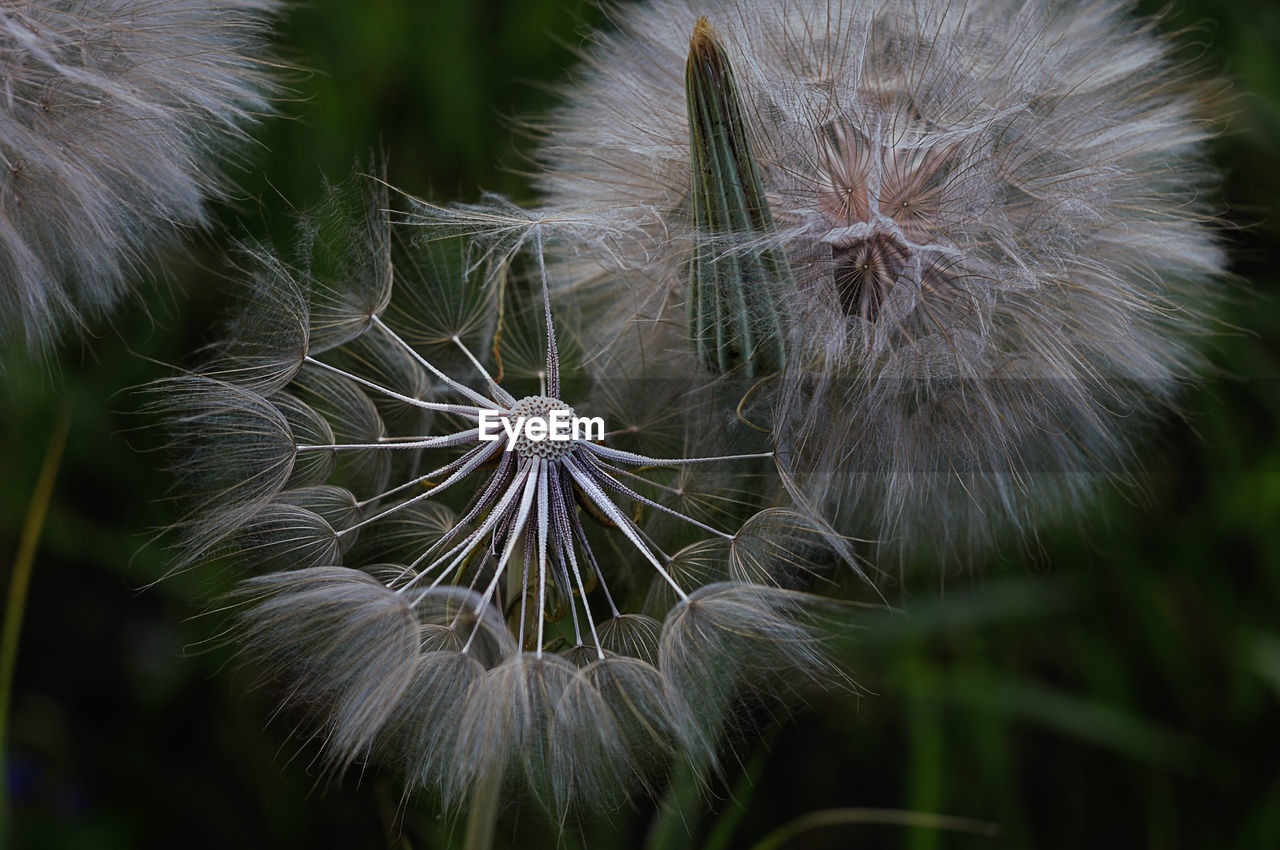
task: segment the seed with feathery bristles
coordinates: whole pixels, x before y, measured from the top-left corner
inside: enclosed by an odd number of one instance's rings
[[[205,198],[226,192],[222,160],[246,141],[246,130],[268,111],[274,73],[264,50],[269,22],[280,6],[275,0],[69,0],[65,2],[5,2],[0,9],[0,281],[0,341],[23,337],[32,348],[50,343],[64,326],[81,326],[107,312],[158,249],[176,242],[181,229],[206,223]]]
[[[584,69],[564,91],[564,105],[547,119],[539,173],[545,213],[591,209],[608,241],[586,230],[557,265],[557,285],[596,327],[587,361],[612,370],[722,371],[738,353],[731,346],[752,338],[739,318],[760,313],[779,323],[786,367],[747,395],[772,407],[768,420],[792,496],[819,522],[848,535],[878,538],[881,555],[973,558],[1003,536],[1031,536],[1041,522],[1076,508],[1102,481],[1126,482],[1143,435],[1205,364],[1199,349],[1211,323],[1224,264],[1209,201],[1218,178],[1203,162],[1216,84],[1198,80],[1154,26],[1133,16],[1128,0],[1070,3],[1011,0],[801,0],[780,4],[749,0],[650,0],[620,8],[615,27],[592,37]],[[744,289],[740,262],[770,255],[785,264]],[[702,16],[717,28],[715,41],[700,21],[690,50],[686,28]],[[738,214],[739,226],[714,225],[714,212]],[[687,52],[692,83],[679,83]],[[719,373],[704,381],[732,387]]]
[[[735,687],[763,663],[771,672],[778,660],[760,651],[694,661],[694,656],[736,648],[733,638],[708,633],[739,628],[727,599],[753,617],[740,625],[764,642],[771,627],[789,644],[806,634],[811,655],[785,650],[802,675],[827,676],[810,619],[779,585],[794,586],[795,559],[779,558],[776,581],[752,520],[737,535],[723,529],[746,518],[764,504],[733,472],[771,459],[769,451],[705,457],[689,451],[677,397],[661,415],[684,456],[657,457],[635,438],[613,446],[615,435],[574,431],[554,440],[520,424],[572,419],[582,407],[563,368],[564,343],[552,315],[543,240],[558,227],[532,219],[495,242],[479,231],[459,238],[445,216],[424,224],[427,242],[414,245],[390,236],[379,188],[357,205],[354,184],[336,188],[320,209],[324,224],[305,227],[301,261],[286,263],[259,246],[250,251],[253,287],[279,282],[279,294],[249,292],[232,332],[262,332],[262,339],[213,346],[204,370],[155,388],[189,448],[187,481],[215,487],[212,498],[195,492],[179,567],[217,555],[262,574],[244,581],[236,594],[234,633],[337,772],[373,758],[460,806],[477,787],[527,788],[549,810],[616,806],[636,791],[655,792],[679,754],[708,767]],[[404,305],[453,304],[461,309],[411,319]],[[510,296],[531,283],[538,309],[522,312]],[[713,702],[703,701],[702,664],[718,670]],[[690,537],[713,538],[718,564],[700,556]],[[438,263],[442,242],[463,250],[464,263]],[[510,366],[501,381],[486,362],[486,351]],[[646,586],[659,587],[642,614],[630,605],[645,599]],[[704,481],[690,482],[690,469],[719,468]],[[485,439],[485,422],[503,425],[499,439]],[[480,291],[462,295],[455,274]],[[285,316],[258,315],[273,303]],[[506,383],[536,385],[513,393]],[[399,303],[401,288],[418,293]],[[714,595],[698,588],[719,581]],[[217,457],[223,441],[234,453]]]
[[[412,681],[418,656],[418,618],[403,598],[363,572],[339,567],[318,567],[251,578],[239,590],[252,601],[244,618],[241,638],[250,654],[259,660],[267,679],[280,678],[286,685],[287,701],[302,710],[315,713],[336,757],[349,762],[364,753]]]

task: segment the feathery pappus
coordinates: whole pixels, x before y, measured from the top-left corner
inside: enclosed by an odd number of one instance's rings
[[[1129,2],[1025,2],[1021,0],[786,0],[654,0],[616,7],[609,28],[594,34],[557,110],[534,128],[543,134],[536,177],[548,210],[589,210],[628,239],[578,245],[553,261],[557,297],[582,309],[596,333],[585,344],[593,352],[641,346],[649,360],[704,375],[707,383],[745,377],[755,406],[768,406],[780,465],[795,500],[842,533],[879,539],[879,560],[922,552],[967,560],[1006,536],[1025,539],[1045,520],[1077,510],[1102,481],[1123,481],[1134,468],[1135,445],[1176,405],[1180,388],[1205,368],[1201,340],[1208,335],[1225,263],[1211,204],[1217,179],[1204,154],[1221,85],[1201,78],[1150,20],[1136,17]]]
[[[182,230],[205,224],[205,199],[226,191],[222,163],[247,141],[247,129],[270,111],[268,99],[276,86],[266,47],[272,20],[280,5],[273,0],[128,0],[33,1],[0,3],[0,262],[0,341],[24,338],[32,349],[49,344],[66,326],[80,326],[107,313],[158,248],[174,243]]]
[[[634,793],[655,790],[678,758],[706,769],[726,729],[738,726],[737,697],[745,690],[774,693],[842,679],[824,652],[818,624],[828,603],[802,589],[830,564],[821,530],[786,507],[751,500],[746,486],[699,489],[681,482],[688,469],[719,468],[707,481],[730,481],[771,452],[722,457],[645,455],[642,427],[550,435],[594,398],[567,370],[576,345],[556,327],[542,250],[555,225],[513,215],[508,240],[487,241],[450,231],[428,214],[405,218],[418,228],[388,226],[386,188],[354,182],[332,189],[326,202],[303,219],[296,259],[287,262],[265,246],[246,246],[238,275],[245,283],[245,304],[199,370],[152,386],[153,407],[167,415],[178,452],[178,490],[189,504],[176,570],[216,560],[250,571],[234,592],[232,634],[336,770],[372,761],[400,772],[410,790],[425,786],[456,807],[479,789],[527,790],[551,812],[618,806]]]

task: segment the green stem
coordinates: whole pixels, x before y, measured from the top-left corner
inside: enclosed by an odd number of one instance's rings
[[[700,797],[703,786],[700,771],[682,760],[675,768],[656,815],[651,822],[643,846],[644,850],[692,850],[701,815]]]
[[[19,545],[11,573],[2,634],[0,638],[0,848],[8,846],[9,836],[7,765],[5,760],[7,723],[12,696],[12,684],[30,579],[38,544],[52,494],[69,428],[71,407],[68,402],[57,419],[22,529]]]
[[[478,781],[473,791],[464,845],[464,850],[491,850],[496,825],[498,803],[500,795],[502,774],[502,770],[493,770]]]
[[[908,707],[907,712],[910,745],[908,756],[910,768],[908,774],[907,805],[918,811],[936,810],[945,807],[943,780],[945,775],[946,745],[940,706],[926,686],[931,674],[928,664],[923,655],[923,650],[918,649],[907,656]],[[907,835],[906,850],[938,850],[942,837],[935,830],[913,830]]]
[[[820,828],[843,825],[860,824],[879,824],[962,832],[993,838],[999,834],[999,826],[994,823],[938,814],[891,809],[861,808],[842,808],[816,811],[801,816],[785,824],[754,845],[750,850],[775,850],[802,833]]]
[[[702,850],[724,850],[730,846],[734,833],[747,812],[750,801],[762,777],[771,753],[772,743],[777,737],[776,730],[758,748],[733,788],[730,805],[716,822]]]

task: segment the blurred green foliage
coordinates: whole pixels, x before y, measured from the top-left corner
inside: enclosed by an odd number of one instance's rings
[[[1280,345],[1280,233],[1274,219],[1280,183],[1280,11],[1274,0],[1180,0],[1165,23],[1207,68],[1225,68],[1234,81],[1233,120],[1213,150],[1227,174],[1223,206],[1240,283],[1212,349],[1222,371],[1189,398],[1187,421],[1172,422],[1150,447],[1148,496],[1137,504],[1111,494],[1082,522],[1046,533],[1036,557],[1009,558],[972,575],[917,574],[886,592],[898,611],[866,614],[844,645],[845,659],[868,694],[815,697],[764,742],[741,741],[710,801],[685,781],[666,800],[564,832],[564,846],[589,848],[747,848],[809,811],[856,808],[945,814],[999,825],[998,840],[961,831],[871,823],[853,816],[793,836],[784,847],[1265,848],[1280,846]],[[286,117],[266,121],[236,202],[219,209],[221,226],[116,315],[115,325],[42,359],[5,351],[0,419],[0,555],[7,568],[54,420],[65,403],[74,405],[71,435],[36,563],[19,661],[8,758],[16,848],[447,847],[461,841],[462,827],[442,820],[427,801],[411,801],[396,832],[397,788],[377,775],[351,776],[338,788],[317,788],[316,772],[265,696],[251,692],[199,606],[221,578],[196,572],[158,583],[166,558],[147,533],[174,518],[165,498],[168,479],[128,389],[165,375],[212,335],[211,319],[225,302],[221,251],[239,233],[288,238],[290,205],[306,206],[373,148],[387,151],[392,184],[443,201],[494,189],[527,200],[528,141],[512,124],[554,101],[542,86],[572,65],[572,46],[601,13],[575,0],[318,0],[291,10],[279,38],[285,60],[312,70],[294,77]],[[558,834],[533,811],[511,810],[498,828],[498,846],[553,847]]]

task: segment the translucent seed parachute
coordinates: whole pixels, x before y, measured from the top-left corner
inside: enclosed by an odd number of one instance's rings
[[[677,758],[708,767],[743,689],[788,689],[841,678],[824,653],[818,625],[826,604],[804,592],[831,561],[822,548],[779,553],[762,540],[762,530],[785,527],[798,539],[815,539],[803,517],[744,495],[742,482],[706,498],[718,509],[698,512],[668,483],[703,467],[720,470],[707,481],[736,482],[735,472],[771,458],[770,451],[726,456],[645,454],[643,438],[616,448],[608,433],[549,442],[527,429],[516,439],[484,440],[481,423],[495,417],[505,425],[587,408],[561,370],[568,345],[553,316],[542,253],[556,226],[534,220],[503,242],[459,235],[429,217],[411,217],[423,239],[410,241],[387,224],[385,188],[354,182],[338,188],[306,220],[298,258],[286,263],[262,245],[244,250],[245,307],[199,370],[152,387],[154,404],[170,421],[188,515],[178,526],[177,570],[216,560],[248,572],[232,596],[233,635],[334,769],[379,762],[457,806],[479,786],[529,792],[551,812],[618,806],[635,792],[656,791]],[[537,370],[499,380],[491,367],[502,351],[539,348]],[[536,327],[536,340],[518,339],[520,326]]]

